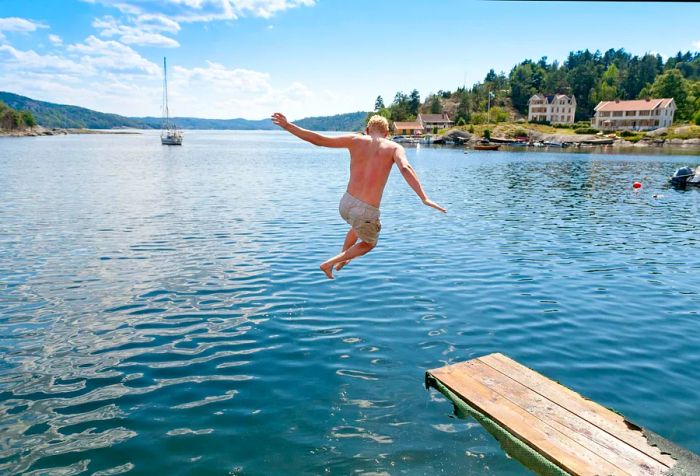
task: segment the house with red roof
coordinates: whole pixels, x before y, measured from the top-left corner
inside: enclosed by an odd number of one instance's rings
[[[648,98],[637,100],[628,100],[602,101],[594,108],[595,114],[591,121],[593,127],[603,130],[650,130],[662,127],[669,127],[673,122],[674,114],[677,109],[673,98],[654,99]]]
[[[420,135],[424,133],[424,129],[420,123],[416,121],[408,122],[397,122],[399,121],[393,123],[393,128],[394,134],[399,135]]]

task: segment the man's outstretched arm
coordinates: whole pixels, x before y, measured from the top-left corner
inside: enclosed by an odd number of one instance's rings
[[[310,143],[318,146],[338,148],[347,148],[351,145],[356,136],[352,135],[335,136],[331,137],[322,135],[299,127],[289,122],[283,114],[279,113],[274,113],[271,118],[273,123],[294,135]]]
[[[446,209],[429,199],[422,187],[415,171],[411,166],[407,159],[404,148],[398,144],[394,154],[394,161],[399,169],[403,177],[425,205],[432,207],[446,214]]]

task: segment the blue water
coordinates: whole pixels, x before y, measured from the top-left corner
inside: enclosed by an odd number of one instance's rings
[[[154,134],[0,139],[0,474],[223,474],[246,475],[331,474],[527,474],[475,421],[454,419],[451,405],[438,393],[423,389],[423,371],[498,350],[696,452],[700,452],[700,237],[700,190],[674,191],[664,184],[675,167],[700,164],[700,156],[500,152],[464,153],[458,149],[409,149],[408,154],[431,197],[448,208],[446,217],[422,205],[396,172],[389,180],[382,209],[383,231],[377,248],[327,281],[316,266],[339,250],[346,228],[336,211],[348,173],[344,151],[314,148],[279,132],[187,132],[183,148],[163,148]],[[631,189],[634,180],[644,181],[640,192]]]

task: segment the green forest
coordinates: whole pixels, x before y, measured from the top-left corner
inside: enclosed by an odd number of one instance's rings
[[[397,92],[392,102],[387,106],[380,95],[375,102],[374,111],[393,121],[414,120],[419,112],[439,113],[445,111],[459,124],[508,121],[516,112],[526,117],[529,99],[534,93],[575,95],[577,102],[576,121],[589,121],[599,101],[619,99],[623,100],[653,97],[673,97],[678,108],[674,120],[681,122],[692,121],[700,124],[700,53],[680,52],[664,61],[661,56],[649,53],[639,56],[633,55],[622,49],[610,49],[604,53],[585,51],[571,52],[563,63],[556,61],[549,62],[547,56],[535,61],[527,59],[514,66],[508,75],[504,72],[497,74],[492,68],[483,81],[474,84],[471,88],[464,86],[451,91],[440,91],[430,95],[422,102],[417,89],[408,94]],[[491,94],[490,116],[486,114],[489,94]]]
[[[18,111],[8,106],[0,100],[0,130],[17,130],[35,126],[36,124],[35,120],[31,113],[27,111]]]

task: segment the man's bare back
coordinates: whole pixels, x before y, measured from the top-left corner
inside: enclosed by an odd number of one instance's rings
[[[394,157],[397,153],[398,144],[383,138],[374,138],[370,136],[357,136],[348,148],[351,156],[350,165],[350,176],[347,188],[347,192],[359,199],[375,207],[379,208],[381,202],[383,191],[394,163]]]
[[[444,213],[445,209],[428,198],[423,189],[415,172],[407,160],[405,152],[402,146],[386,139],[388,132],[388,122],[380,116],[373,116],[368,123],[365,136],[355,134],[351,135],[329,137],[306,130],[288,122],[285,116],[276,112],[272,117],[273,122],[294,135],[315,145],[328,147],[347,148],[350,154],[350,177],[346,193],[340,204],[340,214],[351,226],[346,236],[341,253],[321,264],[320,267],[329,279],[333,279],[333,266],[338,271],[351,260],[367,253],[375,247],[381,227],[379,219],[379,209],[384,189],[393,165],[396,164],[405,180],[425,204]]]

